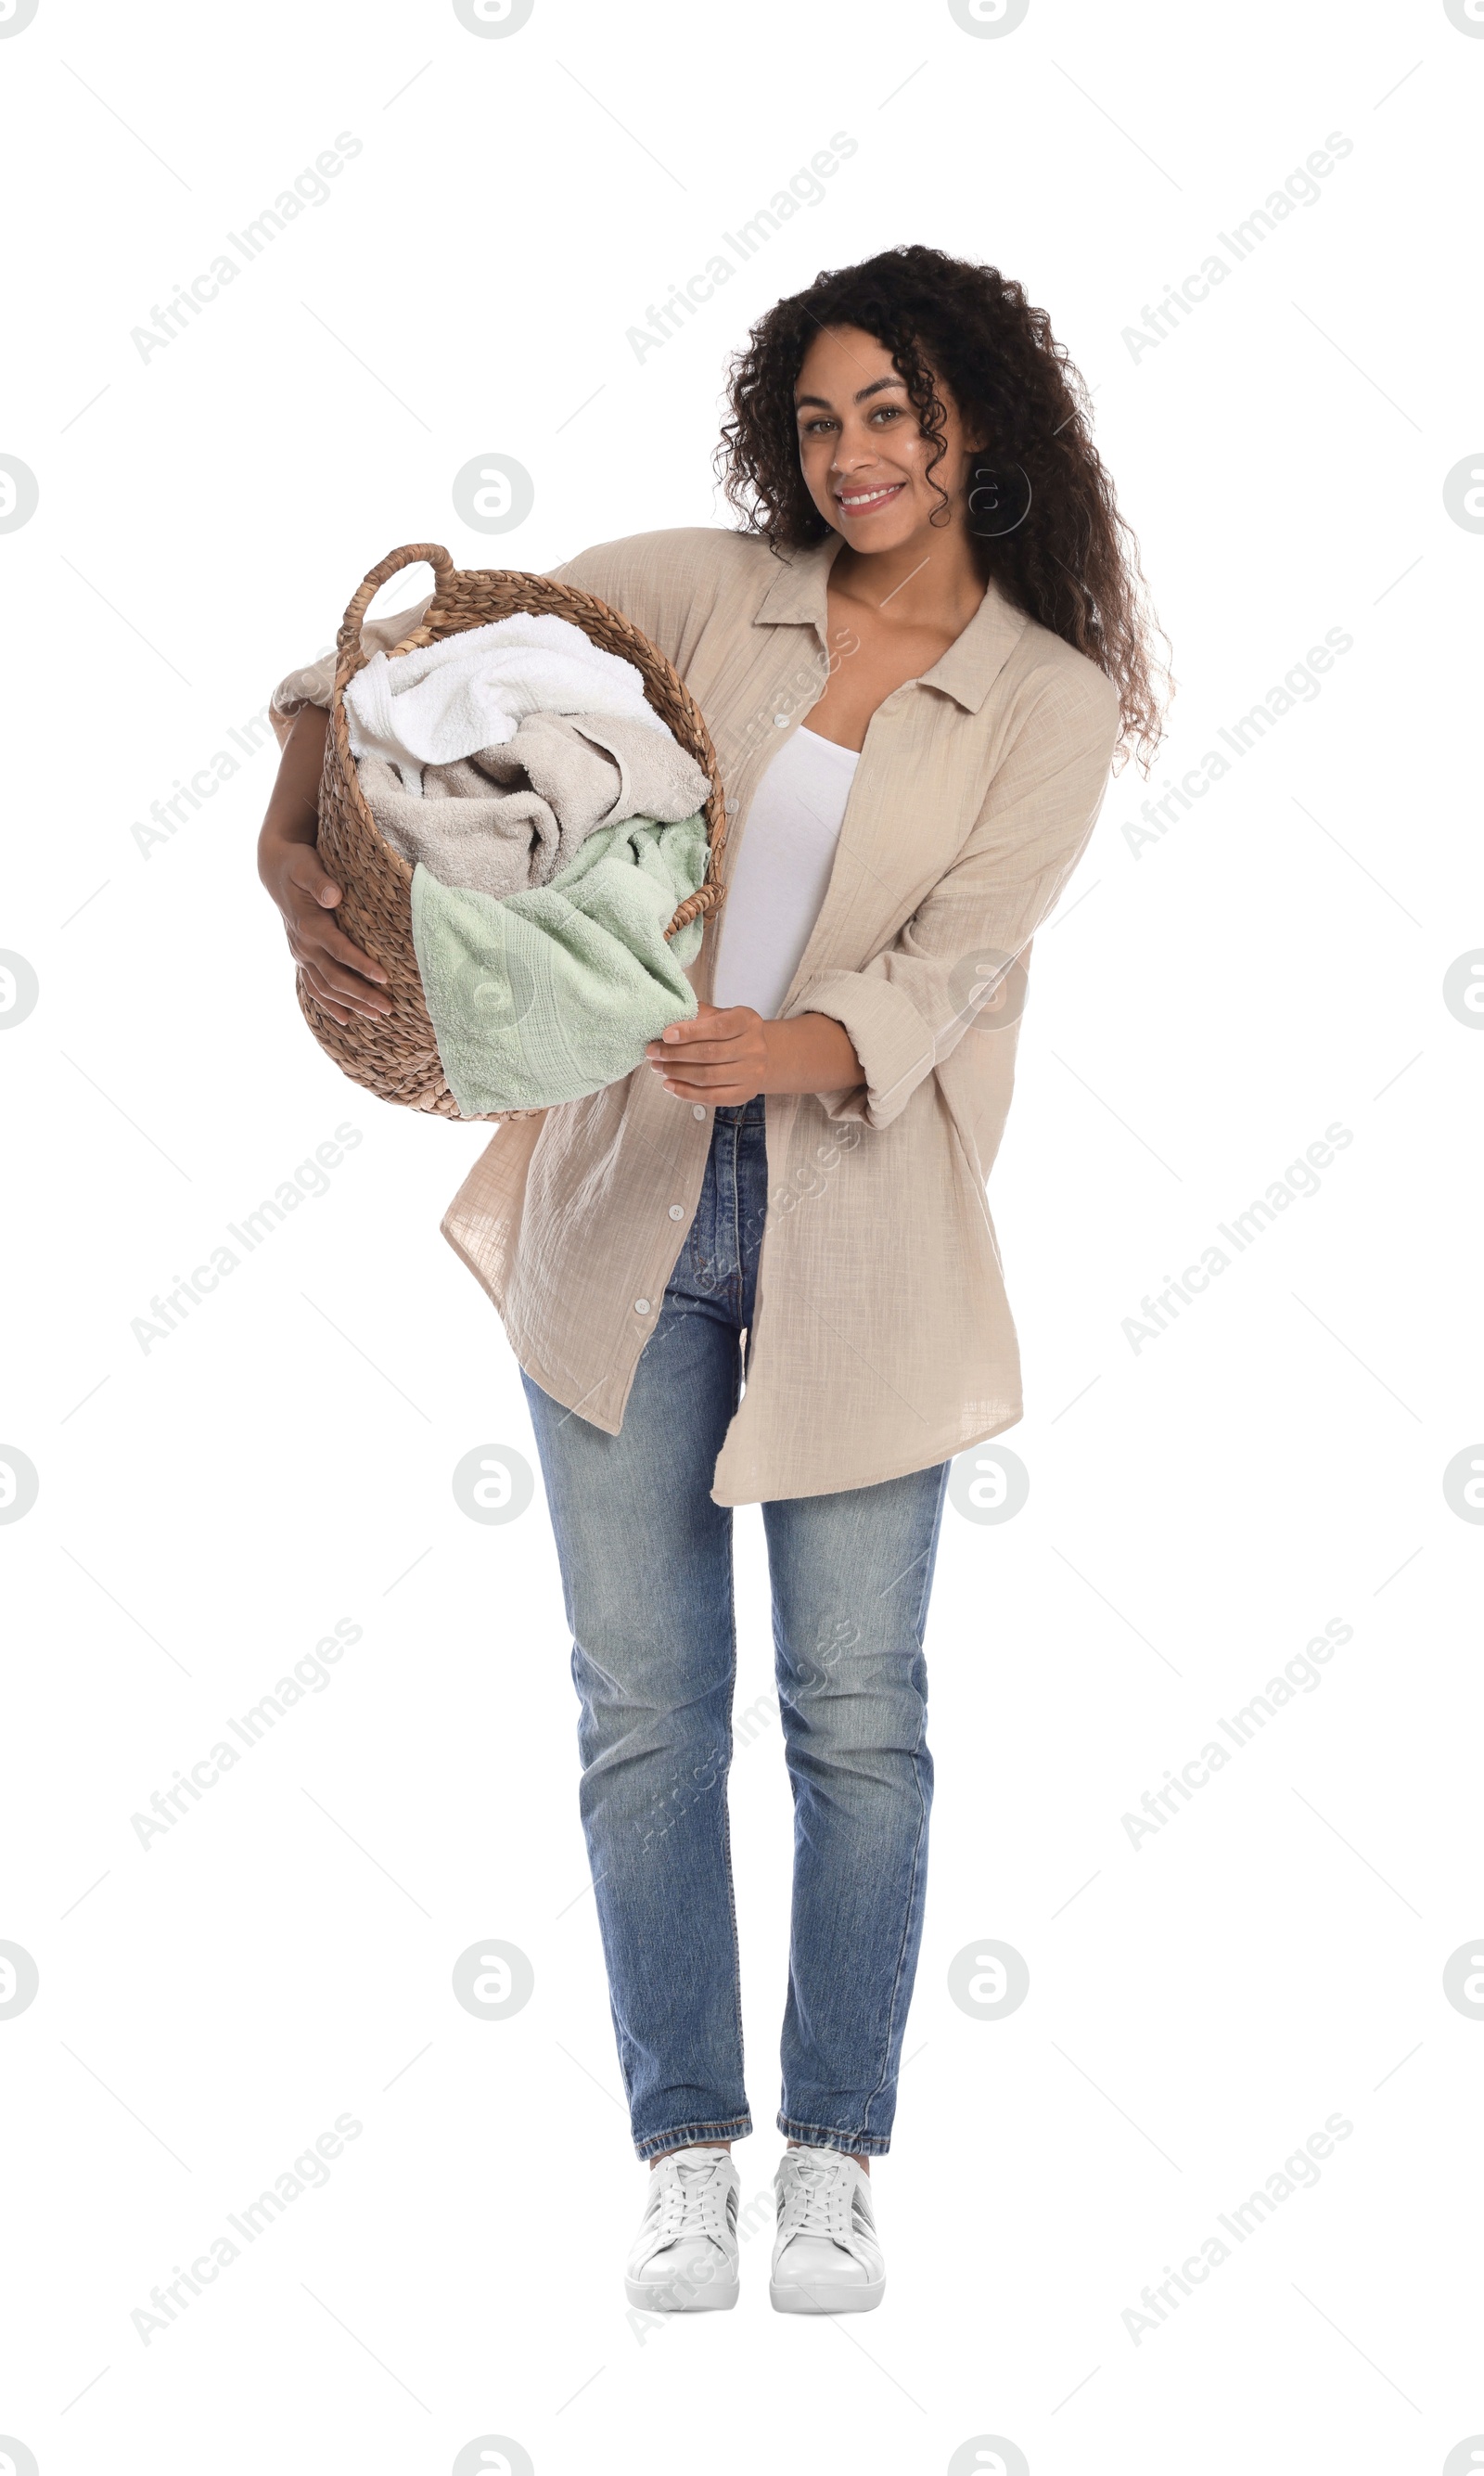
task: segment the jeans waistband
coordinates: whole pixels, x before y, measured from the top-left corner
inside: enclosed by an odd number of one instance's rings
[[[765,1095],[758,1093],[745,1103],[719,1105],[713,1110],[713,1121],[732,1125],[759,1124],[765,1119]]]

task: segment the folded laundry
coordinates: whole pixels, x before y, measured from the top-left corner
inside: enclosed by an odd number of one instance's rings
[[[418,966],[446,1079],[462,1115],[547,1106],[584,1096],[631,1074],[642,1061],[645,1045],[672,1023],[695,1016],[698,1002],[683,973],[700,950],[703,923],[698,917],[667,942],[664,935],[678,903],[698,888],[705,874],[708,835],[700,814],[667,826],[641,819],[593,829],[556,879],[504,899],[443,883],[423,864],[412,874],[411,919]]]
[[[380,756],[397,770],[407,790],[419,793],[423,766],[451,764],[513,737],[522,717],[539,710],[628,718],[657,732],[666,727],[646,701],[641,674],[634,665],[598,646],[571,622],[545,613],[514,615],[392,656],[377,651],[349,682],[344,694],[352,755]]]
[[[568,715],[542,710],[524,716],[512,737],[453,763],[424,768],[421,797],[404,789],[397,774],[383,758],[368,755],[357,761],[360,784],[378,829],[404,856],[428,868],[442,883],[502,897],[547,883],[571,862],[582,841],[595,828],[639,816],[661,823],[679,823],[696,814],[710,787],[706,776],[665,728],[653,729],[631,716]]]

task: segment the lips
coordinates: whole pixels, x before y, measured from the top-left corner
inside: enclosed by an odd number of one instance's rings
[[[845,513],[854,515],[870,512],[893,500],[906,486],[903,482],[867,490],[836,493],[837,503]]]

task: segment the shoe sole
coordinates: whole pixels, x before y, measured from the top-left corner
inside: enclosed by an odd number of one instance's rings
[[[625,2277],[625,2289],[631,2306],[659,2314],[731,2310],[738,2301],[739,2282],[735,2272],[729,2281],[719,2276],[705,2282],[680,2280],[665,2285]]]
[[[770,2300],[775,2311],[787,2314],[829,2315],[870,2311],[878,2306],[884,2297],[885,2274],[864,2285],[837,2285],[822,2284],[809,2288],[795,2282],[770,2283]]]

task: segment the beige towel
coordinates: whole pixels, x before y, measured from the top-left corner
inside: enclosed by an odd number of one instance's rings
[[[709,780],[669,732],[620,717],[540,713],[525,716],[512,739],[448,765],[424,768],[422,798],[406,791],[392,766],[371,755],[358,760],[361,786],[379,829],[410,862],[421,862],[441,883],[502,897],[546,883],[572,860],[592,829],[640,817],[667,825],[695,816],[709,793]]]

